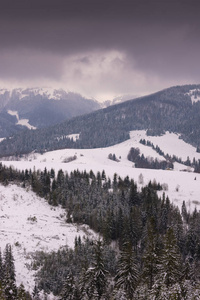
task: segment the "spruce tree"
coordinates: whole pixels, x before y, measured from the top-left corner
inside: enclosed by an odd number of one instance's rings
[[[11,245],[7,244],[4,253],[4,266],[3,264],[4,274],[3,283],[6,299],[11,300],[16,300],[17,296],[17,289],[15,281],[15,271],[14,260],[12,252]]]
[[[74,293],[75,285],[74,278],[72,272],[70,272],[67,276],[65,280],[65,281],[62,292],[61,291],[61,295],[59,299],[60,300],[73,300],[74,298]]]
[[[152,289],[153,285],[155,281],[155,277],[158,272],[158,264],[159,262],[157,244],[157,235],[153,225],[153,220],[150,220],[152,221],[148,224],[147,233],[147,238],[145,250],[143,257],[143,273],[142,277],[145,283],[147,281],[148,289]]]
[[[164,282],[168,288],[171,284],[173,284],[180,281],[181,272],[180,274],[181,265],[181,259],[176,239],[174,233],[173,228],[169,228],[167,231],[165,238],[164,244],[164,248],[162,257],[161,272],[162,273]]]
[[[132,300],[134,296],[134,292],[137,286],[138,278],[139,274],[138,272],[138,268],[135,261],[135,256],[132,247],[131,243],[127,243],[123,245],[123,249],[120,254],[118,265],[117,273],[115,277],[115,289],[124,291],[128,300]]]
[[[96,299],[100,300],[105,292],[106,292],[107,282],[107,275],[108,273],[106,269],[105,269],[103,257],[103,248],[102,243],[99,239],[94,245],[94,249],[93,260],[91,266],[87,270],[84,277],[83,282],[84,287],[83,288],[85,294],[87,295],[88,299]]]

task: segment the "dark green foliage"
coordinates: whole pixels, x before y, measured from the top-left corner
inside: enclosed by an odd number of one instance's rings
[[[49,183],[50,174],[47,170],[18,172],[10,168],[3,167],[0,163],[0,180],[4,183],[15,182],[24,186],[31,185],[34,191],[39,195],[45,196],[50,205],[61,205],[66,211],[66,222],[74,222],[82,224],[88,224],[92,229],[101,234],[102,242],[95,243],[86,238],[83,242],[80,237],[76,237],[74,250],[66,247],[50,254],[40,253],[35,254],[36,264],[41,268],[37,275],[36,285],[46,293],[52,292],[62,298],[77,300],[88,299],[152,299],[187,299],[188,295],[199,295],[198,283],[200,282],[200,214],[196,209],[191,215],[187,210],[184,202],[181,213],[163,193],[162,199],[158,197],[157,192],[161,188],[160,184],[153,181],[139,191],[135,182],[128,177],[122,178],[115,174],[112,180],[106,176],[105,172],[94,174],[76,170],[68,174],[60,170]],[[11,247],[7,245],[2,259],[0,255],[0,292],[2,297],[10,297],[9,293],[10,289],[16,295],[15,276]],[[122,281],[126,273],[128,269],[132,275],[126,281]],[[111,285],[116,277],[116,289]],[[23,287],[17,290],[23,294]],[[173,295],[180,298],[172,298],[168,295]],[[5,281],[7,286],[11,289],[5,288]],[[118,251],[121,253],[118,260]],[[131,268],[127,268],[129,262]]]
[[[173,228],[169,228],[165,236],[164,244],[164,248],[162,252],[159,273],[162,278],[163,281],[166,285],[168,289],[170,285],[176,284],[175,283],[180,281],[181,275],[181,258],[180,253],[174,233]]]
[[[102,243],[99,239],[93,246],[94,252],[93,254],[91,263],[88,269],[84,272],[82,283],[83,283],[82,288],[82,293],[88,297],[88,299],[96,299],[100,300],[105,292],[107,287],[107,274],[108,272],[105,267],[103,256],[103,250]]]
[[[150,161],[147,157],[146,159],[143,154],[141,156],[139,148],[134,148],[132,147],[129,152],[127,157],[128,159],[129,160],[135,163],[135,167],[137,168],[154,169],[173,169],[173,164],[169,161],[164,160],[162,161],[158,161],[157,159],[153,159],[153,157]]]
[[[155,278],[158,273],[159,267],[159,252],[158,239],[158,235],[156,232],[155,223],[153,218],[148,222],[147,226],[146,243],[144,254],[142,260],[143,258],[143,266],[142,281],[146,282],[149,290],[150,289],[151,290],[155,281]]]
[[[122,245],[124,246],[120,254],[117,273],[115,277],[115,288],[118,289],[124,290],[128,300],[129,298],[130,300],[134,299],[134,292],[137,286],[139,274],[134,252],[130,243]]]
[[[21,284],[19,288],[17,288],[16,283],[15,276],[15,272],[14,257],[13,257],[11,245],[7,244],[5,248],[3,258],[0,251],[0,299],[3,300],[18,300],[16,299],[23,300],[32,300],[32,299],[28,292],[26,292],[23,285]]]

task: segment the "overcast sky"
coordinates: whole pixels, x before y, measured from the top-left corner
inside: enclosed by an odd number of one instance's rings
[[[39,0],[0,0],[0,87],[33,87],[40,86],[60,88],[80,93],[85,96],[101,100],[110,99],[120,94],[142,95],[162,89],[170,86],[188,83],[200,83],[200,0]]]

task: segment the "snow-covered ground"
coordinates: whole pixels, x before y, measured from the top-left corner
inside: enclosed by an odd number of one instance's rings
[[[177,163],[174,164],[174,170],[155,170],[134,168],[134,164],[126,158],[131,147],[138,147],[145,157],[151,157],[163,160],[163,157],[150,147],[139,143],[140,139],[144,139],[151,141],[155,146],[158,145],[162,151],[171,155],[175,155],[185,160],[189,157],[191,161],[195,157],[196,160],[200,159],[200,153],[197,153],[195,147],[191,146],[180,139],[178,134],[171,133],[167,132],[165,135],[156,137],[146,136],[146,131],[132,131],[130,134],[130,139],[124,142],[107,148],[89,149],[67,149],[48,152],[43,154],[33,153],[25,156],[19,161],[4,161],[3,163],[8,166],[11,165],[20,170],[34,168],[42,170],[46,167],[48,171],[52,168],[57,172],[60,168],[64,171],[70,172],[77,169],[81,171],[85,170],[89,172],[91,169],[95,172],[105,170],[107,176],[112,178],[115,172],[122,177],[128,176],[138,182],[138,178],[140,174],[143,174],[144,180],[144,185],[151,181],[155,180],[162,184],[166,183],[169,189],[165,192],[174,203],[181,207],[183,200],[185,200],[187,206],[192,210],[196,207],[200,210],[200,175],[192,172],[186,172],[191,170],[184,165]],[[107,158],[110,153],[115,154],[119,161],[118,163]],[[76,160],[66,163],[70,157],[76,157]]]
[[[7,112],[9,112],[7,113],[13,116],[16,116],[17,120],[16,126],[17,125],[19,125],[27,127],[29,129],[35,129],[37,128],[29,124],[29,120],[27,119],[20,119],[17,111],[8,110]]]
[[[195,148],[180,139],[178,134],[173,134],[168,132],[164,135],[159,137],[146,136],[145,131],[131,131],[129,140],[111,147],[95,149],[67,149],[47,152],[42,155],[37,153],[32,153],[23,157],[20,161],[3,161],[3,164],[14,167],[21,170],[33,168],[42,170],[46,167],[49,171],[52,167],[56,172],[60,169],[69,173],[74,170],[87,171],[93,170],[95,172],[105,170],[106,175],[112,178],[115,172],[124,179],[127,175],[138,183],[139,188],[151,181],[155,180],[165,185],[166,189],[165,193],[175,205],[181,208],[183,200],[185,200],[188,210],[193,211],[195,207],[200,210],[200,175],[189,171],[186,166],[176,163],[173,170],[155,170],[135,168],[133,163],[127,160],[127,156],[131,147],[138,147],[145,157],[151,157],[163,160],[163,158],[150,147],[139,144],[140,139],[145,139],[151,141],[155,146],[158,145],[165,154],[175,155],[185,160],[189,157],[191,161],[194,159],[200,159],[200,153],[197,153]],[[32,273],[25,268],[20,260],[23,256],[24,251],[29,252],[39,249],[50,251],[66,244],[72,246],[76,235],[83,235],[85,232],[75,226],[64,224],[63,210],[59,208],[53,209],[43,200],[39,199],[30,191],[25,191],[17,186],[4,187],[0,186],[0,204],[1,240],[0,244],[2,248],[8,242],[14,245],[14,254],[16,261],[18,273],[18,283],[24,280],[25,286],[33,287],[33,280]],[[113,161],[107,158],[110,153],[115,154],[119,162]],[[32,222],[27,219],[36,216],[38,222]],[[139,183],[139,177],[142,173],[144,180],[143,184]],[[76,157],[76,160],[66,163],[70,157]],[[162,195],[163,191],[158,193]],[[29,259],[26,263],[30,263]]]
[[[18,287],[22,282],[28,291],[32,292],[35,284],[34,281],[34,277],[35,271],[31,270],[30,268],[32,261],[31,254],[35,251],[43,251],[48,252],[59,249],[60,247],[68,245],[70,247],[74,247],[74,238],[80,236],[82,237],[87,236],[94,238],[95,236],[91,230],[86,226],[81,226],[65,223],[65,211],[59,207],[52,207],[43,199],[36,196],[31,190],[27,190],[15,185],[4,186],[0,185],[0,246],[2,251],[4,250],[7,243],[11,244],[15,261],[16,275],[16,279]]]
[[[200,95],[199,97],[200,90],[198,89],[192,89],[194,90],[190,90],[189,93],[187,93],[191,98],[192,103],[196,103],[196,102],[200,101]]]

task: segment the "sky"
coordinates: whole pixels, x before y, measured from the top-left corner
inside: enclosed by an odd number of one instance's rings
[[[48,87],[59,88],[80,93],[86,97],[94,98],[100,101],[111,99],[120,95],[127,95],[140,96],[172,86],[190,83],[200,83],[199,77],[200,63],[199,55],[200,51],[200,0],[194,0],[55,0],[20,0],[16,1],[10,0],[0,0],[0,88],[29,87]]]

